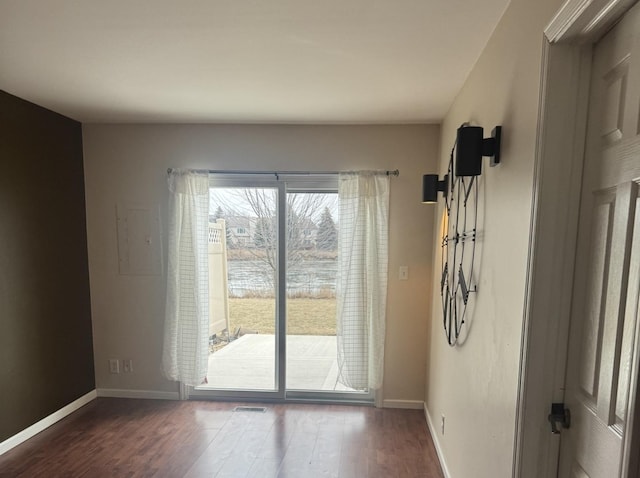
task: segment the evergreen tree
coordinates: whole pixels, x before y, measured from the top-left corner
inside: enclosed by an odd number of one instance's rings
[[[318,225],[317,242],[317,248],[321,250],[332,251],[337,250],[337,229],[329,208],[325,207]]]
[[[275,237],[275,219],[264,217],[259,217],[256,222],[253,242],[255,247],[269,251],[273,250],[276,246]]]

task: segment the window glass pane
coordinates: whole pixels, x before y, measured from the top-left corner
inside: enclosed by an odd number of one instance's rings
[[[210,189],[210,239],[209,243],[210,295],[210,347],[208,383],[205,388],[243,390],[275,390],[275,347],[277,256],[276,218],[277,190],[272,188],[226,187]]]
[[[336,332],[336,311],[337,235],[339,225],[337,221],[338,201],[337,193],[298,192],[287,193],[287,389],[330,392],[351,390],[338,383]]]

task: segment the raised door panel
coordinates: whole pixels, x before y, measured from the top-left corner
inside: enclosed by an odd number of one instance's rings
[[[616,424],[623,433],[626,420],[632,368],[632,361],[636,352],[634,342],[638,320],[640,287],[640,199],[635,197],[635,211],[634,224],[631,243],[631,252],[629,265],[627,298],[623,322],[622,343],[619,364],[618,382],[616,393],[616,405],[615,410]]]
[[[591,238],[589,256],[589,265],[587,269],[587,281],[585,300],[584,322],[582,335],[581,356],[579,361],[582,365],[580,369],[580,387],[583,394],[583,398],[590,406],[595,406],[597,401],[599,366],[601,349],[602,329],[604,317],[604,302],[610,245],[613,204],[614,196],[610,194],[600,194],[596,199],[592,214],[592,225],[590,233]]]

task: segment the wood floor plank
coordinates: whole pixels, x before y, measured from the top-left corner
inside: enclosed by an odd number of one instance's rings
[[[266,412],[234,411],[237,403],[194,401],[185,402],[99,398],[58,423],[0,457],[0,478],[29,477],[76,477],[99,478],[103,477],[276,478],[442,478],[442,473],[421,411],[378,409],[368,407],[288,404],[265,404]]]

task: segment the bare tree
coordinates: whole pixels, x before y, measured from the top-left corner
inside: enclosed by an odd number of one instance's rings
[[[309,236],[308,231],[317,227],[313,219],[322,208],[324,199],[322,194],[294,193],[287,194],[286,220],[286,236],[287,264],[289,268],[294,268],[301,262],[305,245],[305,238]],[[275,198],[264,189],[244,189],[242,192],[246,201],[256,218],[256,226],[254,236],[255,254],[265,261],[274,272],[276,270],[277,252],[277,224]]]
[[[245,251],[263,266],[256,272],[261,274],[265,282],[271,286],[275,285],[275,277],[277,269],[278,236],[277,205],[277,196],[275,190],[268,188],[226,188],[212,190],[211,201],[211,209],[218,207],[224,210],[231,238],[230,245]],[[288,193],[286,199],[286,242],[287,266],[290,271],[299,268],[305,256],[305,251],[316,248],[318,229],[317,223],[321,216],[335,200],[335,194],[303,193]],[[243,224],[242,230],[248,229],[250,235],[248,244],[243,244],[237,232],[240,228],[233,225]]]

